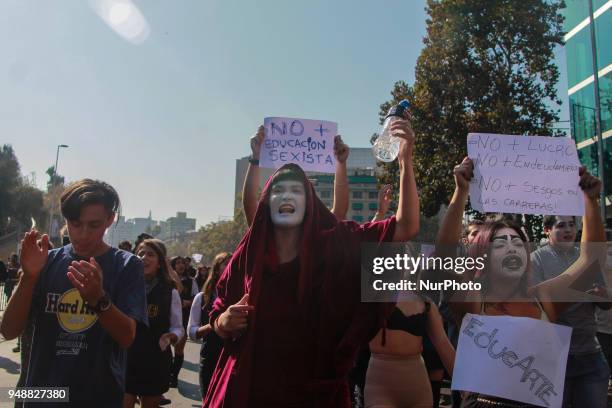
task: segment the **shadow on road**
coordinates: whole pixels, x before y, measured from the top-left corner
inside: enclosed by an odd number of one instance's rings
[[[11,374],[15,374],[17,375],[19,374],[20,364],[17,363],[7,358],[3,357],[0,356],[0,369],[4,369],[7,373]]]
[[[199,364],[198,364],[185,360],[183,363],[182,368],[191,371],[198,373],[199,373]]]
[[[199,384],[193,384],[179,379],[178,386],[178,390],[181,396],[196,401],[201,401],[200,391],[199,388]]]

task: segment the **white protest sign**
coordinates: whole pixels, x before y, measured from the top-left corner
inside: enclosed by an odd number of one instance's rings
[[[200,263],[203,257],[203,254],[194,253],[193,255],[192,253],[192,258],[195,262],[196,263]]]
[[[583,194],[578,184],[579,180],[578,170],[580,165],[575,144],[571,138],[561,137],[526,136],[469,133],[467,140],[468,155],[474,162],[474,177],[470,184],[470,201],[473,208],[482,212],[492,212],[553,215],[583,215],[584,210]]]
[[[337,123],[328,121],[277,117],[270,117],[264,119],[265,137],[260,154],[260,166],[275,169],[287,163],[294,163],[300,166],[303,170],[327,173],[335,173],[335,160],[333,147],[334,143],[334,138],[337,134]]]
[[[487,316],[467,314],[463,320],[459,336],[451,389],[470,391],[546,407],[560,407],[562,403],[567,359],[572,328],[525,317],[495,316]]]

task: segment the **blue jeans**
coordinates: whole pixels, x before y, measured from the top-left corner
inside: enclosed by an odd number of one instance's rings
[[[605,408],[607,405],[607,400],[608,380],[610,376],[610,370],[602,351],[596,353],[584,355],[569,355],[567,363],[563,401],[563,407],[567,407],[580,408],[584,407],[595,408]]]

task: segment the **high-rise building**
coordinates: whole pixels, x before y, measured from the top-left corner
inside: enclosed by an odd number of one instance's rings
[[[186,212],[177,212],[177,216],[168,218],[166,221],[160,221],[161,232],[158,238],[164,240],[169,240],[177,237],[186,233],[190,231],[194,231],[196,227],[196,218],[187,218]]]
[[[375,159],[370,148],[351,148],[347,164],[349,187],[349,208],[346,218],[354,220],[361,223],[370,220],[374,215],[377,209],[377,200],[378,196],[376,172],[377,168]],[[334,175],[311,172],[306,173],[313,184],[317,194],[326,206],[331,209],[333,204],[333,191]],[[235,197],[235,210],[242,209],[241,193],[248,165],[248,156],[236,160]],[[262,188],[274,170],[263,167],[260,171],[260,188]]]
[[[129,221],[131,220],[126,221],[124,216],[119,216],[116,222],[111,225],[106,232],[104,239],[106,243],[114,247],[117,247],[119,243],[125,240],[129,241],[133,243],[135,239],[134,234],[134,223]]]
[[[171,217],[164,221],[159,222],[152,219],[150,211],[148,218],[138,217],[126,220],[124,216],[119,216],[118,220],[110,226],[106,233],[104,238],[107,243],[116,247],[122,241],[126,240],[134,243],[141,233],[154,233],[159,226],[159,233],[156,237],[163,240],[171,240],[185,234],[190,231],[194,231],[196,227],[196,220],[192,218],[187,218],[186,212],[177,212],[176,217]]]
[[[595,175],[601,175],[598,165],[598,157],[595,109],[596,105],[594,88],[593,45],[591,41],[591,28],[589,16],[589,2],[592,1],[594,22],[595,40],[599,86],[599,99],[601,114],[601,124],[604,171],[606,185],[605,190],[609,198],[612,193],[612,51],[612,0],[565,0],[566,8],[562,10],[564,16],[565,48],[567,63],[568,93],[572,136],[576,142],[580,161]],[[608,219],[612,218],[610,198],[606,202]]]
[[[145,232],[152,231],[158,222],[152,219],[150,212],[148,218],[143,218],[139,217],[127,220],[130,222],[134,222],[134,232],[136,236],[140,234]]]
[[[351,169],[348,176],[349,188],[349,205],[346,219],[352,220],[361,223],[369,221],[374,217],[378,206],[378,198],[377,179],[374,171],[360,171],[356,169]],[[331,209],[333,205],[333,193],[334,175],[313,175],[310,179],[314,186],[316,193],[326,206]]]

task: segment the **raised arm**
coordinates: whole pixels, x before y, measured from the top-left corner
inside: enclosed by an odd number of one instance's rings
[[[567,288],[574,282],[596,262],[603,267],[606,254],[605,229],[599,210],[599,202],[598,198],[602,187],[601,181],[589,173],[583,166],[580,170],[580,179],[579,184],[583,192],[585,211],[583,219],[583,228],[580,249],[580,256],[572,265],[560,275],[541,283],[535,287],[535,292],[540,300],[550,320],[554,321],[560,312],[569,305],[569,300],[586,301],[585,297],[579,293]],[[605,296],[605,291],[597,288],[586,293]]]
[[[336,159],[336,169],[334,181],[334,192],[332,212],[339,220],[345,219],[348,210],[349,198],[349,194],[347,168],[347,161],[349,154],[349,148],[342,140],[341,136],[337,135],[334,139],[334,152]]]
[[[386,184],[381,187],[378,193],[378,204],[377,211],[375,215],[371,221],[373,222],[380,221],[386,218],[386,215],[389,210],[392,194],[392,188],[390,184]]]
[[[263,144],[265,132],[263,126],[260,125],[255,135],[251,137],[250,141],[251,151],[251,156],[243,187],[242,196],[242,201],[246,219],[249,226],[252,224],[256,210],[258,201],[260,176],[259,165],[261,146]]]
[[[602,186],[601,180],[593,176],[587,171],[585,167],[581,167],[580,172],[580,180],[579,184],[583,192],[585,204],[585,213],[583,219],[583,229],[581,241],[581,247],[585,246],[584,244],[593,242],[602,243],[606,242],[605,230],[602,218],[600,213],[599,196]]]
[[[455,351],[444,330],[443,320],[436,305],[431,303],[427,318],[427,333],[430,340],[434,346],[448,374],[452,377],[454,367]]]
[[[21,242],[21,265],[23,273],[15,291],[11,297],[4,313],[0,328],[0,332],[5,339],[10,340],[19,336],[23,331],[27,322],[28,316],[31,306],[34,293],[34,289],[41,273],[47,262],[49,245],[49,240],[47,235],[43,235],[39,243],[37,243],[38,232],[34,230],[26,233],[24,238]]]
[[[461,163],[454,167],[455,190],[452,197],[444,217],[436,238],[436,249],[437,253],[443,253],[445,248],[453,248],[457,245],[461,238],[462,224],[462,220],[469,193],[469,183],[473,176],[473,161],[466,156]]]
[[[400,171],[398,207],[396,214],[396,224],[393,239],[394,242],[404,242],[409,240],[417,234],[419,230],[419,222],[420,212],[419,201],[413,167],[413,155],[415,136],[411,126],[409,113],[407,111],[405,119],[396,121],[391,124],[390,129],[392,135],[401,139],[398,161]]]

